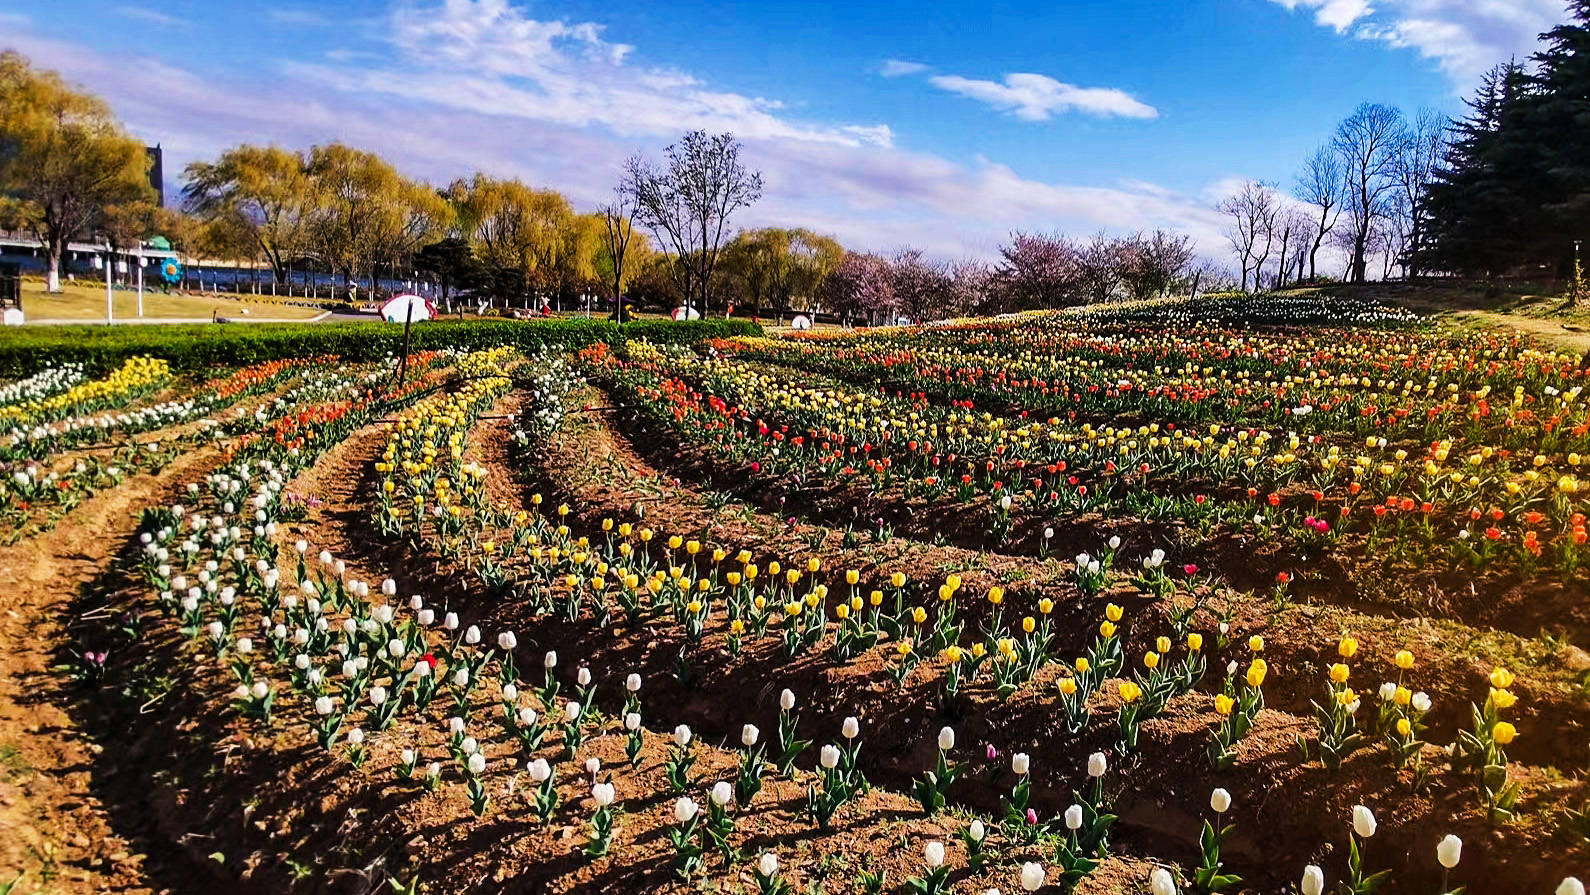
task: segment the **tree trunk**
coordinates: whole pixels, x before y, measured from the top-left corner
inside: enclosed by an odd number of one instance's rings
[[[53,238],[48,241],[47,254],[47,292],[54,294],[61,292],[60,277],[60,269],[65,250],[65,239],[59,240]]]

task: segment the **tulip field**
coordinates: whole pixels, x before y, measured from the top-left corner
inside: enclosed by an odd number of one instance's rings
[[[78,861],[135,889],[340,892],[1107,893],[1579,893],[1590,862],[1590,499],[1590,372],[1516,334],[1458,331],[1359,300],[1212,298],[884,328],[733,337],[669,345],[643,339],[439,351],[353,363],[317,356],[178,375],[157,358],[49,366],[0,388],[0,568],[22,583],[7,636],[37,638],[45,691],[81,740],[100,827],[71,814],[86,840],[124,842]],[[0,845],[0,891],[37,891],[76,891],[68,868],[42,881],[35,839]]]

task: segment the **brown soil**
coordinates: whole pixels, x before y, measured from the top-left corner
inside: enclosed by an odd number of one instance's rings
[[[145,857],[128,831],[115,829],[94,774],[105,758],[106,745],[85,736],[67,705],[72,701],[60,672],[51,669],[63,659],[62,643],[67,649],[96,649],[96,644],[77,644],[69,607],[81,588],[98,578],[102,566],[122,548],[136,528],[139,510],[162,499],[175,482],[191,478],[216,460],[213,449],[186,454],[156,475],[139,475],[86,501],[47,534],[0,551],[0,578],[14,583],[7,590],[7,609],[0,617],[0,640],[9,645],[0,654],[0,809],[0,879],[1,885],[22,874],[16,893],[53,892],[146,891],[140,867]]]

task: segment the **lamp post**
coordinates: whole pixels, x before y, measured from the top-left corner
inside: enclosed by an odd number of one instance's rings
[[[145,258],[143,252],[143,245],[140,240],[136,256],[137,272],[136,276],[137,286],[137,316],[142,319],[144,312],[143,306],[144,288],[143,278],[144,274]]]
[[[107,238],[105,245],[105,263],[104,268],[106,292],[106,321],[108,325],[113,323],[113,295],[111,275],[111,267],[113,263],[112,246]]]

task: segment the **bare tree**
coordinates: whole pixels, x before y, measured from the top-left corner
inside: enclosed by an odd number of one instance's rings
[[[1393,107],[1375,103],[1364,103],[1339,125],[1332,141],[1332,147],[1340,158],[1345,169],[1346,195],[1345,205],[1351,227],[1349,275],[1352,282],[1365,282],[1368,245],[1376,218],[1385,214],[1388,195],[1397,187],[1397,166],[1406,138],[1406,126],[1401,112]]]
[[[599,211],[604,223],[604,240],[612,266],[615,312],[619,323],[626,322],[623,298],[624,266],[626,253],[633,235],[634,195],[620,188],[615,190],[614,201],[601,207]]]
[[[1418,275],[1417,258],[1424,245],[1426,210],[1425,188],[1433,181],[1446,152],[1448,119],[1434,110],[1425,109],[1407,126],[1395,166],[1399,234],[1401,238],[1400,259],[1406,275],[1411,278]]]
[[[1273,287],[1277,289],[1286,287],[1295,247],[1304,241],[1306,234],[1313,224],[1301,211],[1294,207],[1286,207],[1279,211],[1274,225],[1279,241],[1276,278]]]
[[[1308,277],[1311,281],[1317,277],[1317,256],[1321,247],[1334,229],[1341,215],[1345,189],[1345,169],[1341,159],[1330,147],[1320,146],[1306,161],[1298,177],[1295,196],[1315,209],[1316,213],[1313,220],[1313,236],[1308,255]]]
[[[620,190],[632,196],[635,207],[634,218],[653,231],[659,242],[670,247],[677,257],[674,268],[688,308],[698,303],[704,312],[711,294],[711,280],[727,226],[733,213],[756,202],[762,196],[763,184],[761,173],[748,169],[739,159],[740,145],[731,134],[708,135],[704,130],[688,132],[680,142],[665,148],[666,167],[658,170],[640,155],[628,159]]]
[[[1275,233],[1275,225],[1280,206],[1277,195],[1271,187],[1261,182],[1248,180],[1237,193],[1220,200],[1215,209],[1230,218],[1232,224],[1224,231],[1241,268],[1241,290],[1248,292],[1249,276],[1252,272],[1255,290],[1259,287],[1259,276],[1272,250]]]
[[[1076,257],[1078,275],[1082,290],[1089,300],[1100,303],[1111,298],[1122,281],[1124,270],[1124,240],[1112,239],[1102,231],[1095,234],[1086,246],[1081,247]]]
[[[1190,236],[1156,230],[1147,236],[1140,234],[1123,241],[1123,278],[1127,291],[1136,299],[1156,298],[1166,295],[1177,280],[1181,278],[1191,264],[1195,254]]]

